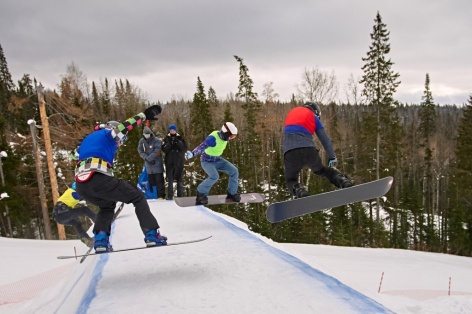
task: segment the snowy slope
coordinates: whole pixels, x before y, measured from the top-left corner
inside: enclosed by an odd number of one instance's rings
[[[55,256],[73,254],[74,244],[83,252],[86,248],[77,241],[44,241],[1,239],[2,248],[6,247],[10,257],[0,262],[1,269],[9,269],[9,274],[0,274],[0,313],[128,313],[132,312],[151,313],[379,313],[399,312],[404,313],[444,313],[446,304],[448,313],[471,313],[472,277],[471,259],[452,256],[446,263],[455,262],[456,269],[467,282],[462,286],[461,294],[447,296],[447,289],[441,292],[444,296],[411,299],[405,287],[395,295],[388,264],[395,263],[394,272],[402,269],[401,263],[420,263],[424,256],[437,267],[444,267],[440,258],[449,256],[397,250],[379,250],[308,245],[279,244],[249,231],[243,223],[229,217],[215,213],[203,206],[182,208],[168,201],[151,201],[150,205],[161,226],[161,231],[169,237],[169,242],[191,239],[211,235],[212,239],[199,243],[90,257],[82,265],[73,260],[56,260]],[[116,249],[143,245],[143,238],[132,205],[127,205],[113,227],[112,244]],[[15,301],[12,296],[31,286],[33,282],[45,282],[36,292]],[[385,270],[390,293],[377,293],[381,269]],[[454,272],[455,284],[459,281],[458,274]],[[431,312],[430,301],[436,302]],[[37,249],[31,253],[33,244]],[[366,265],[372,258],[372,265]],[[35,264],[31,264],[34,255]],[[38,277],[40,273],[48,275]]]

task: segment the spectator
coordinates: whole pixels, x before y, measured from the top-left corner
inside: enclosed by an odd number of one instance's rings
[[[140,156],[145,162],[145,166],[148,177],[151,193],[154,193],[154,187],[156,187],[157,192],[157,196],[159,200],[165,200],[165,194],[164,169],[162,155],[162,141],[154,135],[150,128],[144,127],[143,131],[143,135],[138,144],[138,148],[137,149]]]
[[[175,181],[177,184],[177,197],[183,197],[183,181],[182,183],[183,175],[185,153],[187,149],[187,145],[185,140],[177,131],[177,127],[175,124],[171,124],[168,128],[168,133],[163,141],[162,149],[165,154],[166,177],[168,182],[167,196],[167,200],[172,200],[174,193],[173,189]]]

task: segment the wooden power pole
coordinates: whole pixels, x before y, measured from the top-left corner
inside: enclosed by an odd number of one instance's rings
[[[57,181],[54,165],[53,159],[53,155],[50,136],[49,129],[48,118],[46,112],[44,97],[41,86],[36,86],[37,91],[39,104],[39,109],[40,113],[44,139],[48,169],[50,178],[52,194],[54,204],[56,204],[59,197]],[[66,239],[64,226],[60,224],[57,224],[58,230],[58,235],[60,240],[64,240]]]
[[[33,151],[35,158],[35,165],[37,178],[41,204],[42,211],[44,223],[45,237],[47,239],[52,239],[51,225],[49,219],[45,189],[43,175],[41,167],[41,162],[40,151],[36,139],[36,132],[35,128],[36,124],[34,120],[29,120],[28,123],[30,126],[30,131],[32,136],[33,144]]]

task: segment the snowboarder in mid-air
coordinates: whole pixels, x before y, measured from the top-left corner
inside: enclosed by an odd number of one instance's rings
[[[99,206],[99,211],[93,230],[95,236],[94,248],[97,253],[104,252],[109,252],[113,250],[110,244],[109,238],[117,200],[118,201],[134,205],[136,214],[143,232],[146,246],[152,246],[167,245],[167,237],[160,234],[158,222],[151,212],[144,193],[135,186],[127,182],[114,177],[113,162],[116,151],[126,140],[128,132],[147,120],[157,120],[162,108],[158,105],[153,105],[135,116],[121,123],[114,121],[108,122],[106,128],[98,130],[85,137],[79,148],[79,154],[75,172],[77,185],[77,191],[85,200]]]
[[[227,198],[235,202],[240,202],[242,197],[238,193],[238,177],[239,175],[238,168],[221,156],[227,145],[229,140],[234,139],[237,135],[238,130],[234,124],[230,122],[225,122],[220,131],[216,130],[209,134],[204,141],[191,151],[187,151],[185,157],[187,160],[195,156],[200,155],[201,165],[204,171],[207,173],[208,177],[198,185],[197,190],[196,205],[204,205],[208,204],[208,197],[211,187],[218,181],[219,177],[218,171],[226,173],[230,176],[228,184],[227,194]]]
[[[284,127],[283,146],[284,160],[286,184],[289,191],[296,198],[302,198],[310,195],[304,186],[298,182],[301,169],[305,166],[308,166],[314,174],[322,176],[326,178],[334,185],[338,188],[345,188],[350,187],[354,184],[342,173],[336,169],[337,163],[337,159],[330,139],[324,131],[324,127],[320,120],[321,111],[319,105],[313,102],[308,102],[301,106],[291,109],[286,117]],[[323,165],[317,149],[313,140],[313,134],[316,134],[323,146],[329,158],[327,167]]]

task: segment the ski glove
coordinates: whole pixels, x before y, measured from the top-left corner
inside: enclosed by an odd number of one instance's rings
[[[162,109],[160,105],[153,105],[144,110],[144,113],[146,117],[146,120],[158,120],[158,118],[157,116],[161,113]]]
[[[332,168],[336,168],[337,166],[337,158],[335,157],[330,159],[329,159],[328,163],[328,167]]]
[[[186,160],[190,159],[194,157],[193,153],[191,151],[187,151],[185,154],[185,156]]]

